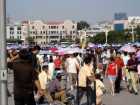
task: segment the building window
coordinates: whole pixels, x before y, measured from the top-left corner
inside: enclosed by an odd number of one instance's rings
[[[17,31],[17,34],[21,34],[21,31]]]
[[[19,36],[17,36],[17,39],[19,39]]]
[[[62,29],[64,29],[64,26],[62,26]]]
[[[21,27],[17,27],[17,30],[21,30]]]
[[[14,32],[15,31],[10,31],[10,35],[11,33],[13,36]]]
[[[45,29],[45,26],[42,26],[42,29]]]
[[[10,30],[14,30],[14,28],[12,27],[10,27]]]
[[[43,31],[43,35],[44,34],[47,32]]]
[[[72,28],[74,29],[75,27],[73,24]]]
[[[70,31],[70,34],[72,34],[72,31]]]
[[[32,25],[32,29],[35,29],[34,25],[33,27]]]

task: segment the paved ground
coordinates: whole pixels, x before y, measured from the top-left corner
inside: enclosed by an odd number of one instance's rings
[[[103,103],[106,105],[140,105],[140,89],[139,91],[139,95],[130,94],[125,87],[124,82],[122,82],[122,86],[123,88],[121,92],[119,94],[115,94],[115,96],[113,96],[109,94],[105,94],[103,97]],[[106,81],[105,79],[105,83],[106,87],[108,87],[108,83],[109,84],[107,79]]]
[[[103,104],[108,105],[140,105],[140,93],[139,91],[139,95],[135,96],[137,95],[131,94],[126,90],[128,89],[124,89],[119,93],[121,94],[115,94],[115,96],[112,96],[109,94],[108,93],[103,96]],[[13,92],[13,77],[11,73],[8,77],[9,78],[8,81],[8,86],[11,93]],[[13,98],[14,97],[9,97],[8,100],[8,105],[14,105]],[[85,101],[86,103],[86,97],[84,97],[82,103],[84,103],[80,105],[86,105]],[[108,82],[106,79],[105,82],[106,87],[108,87]]]

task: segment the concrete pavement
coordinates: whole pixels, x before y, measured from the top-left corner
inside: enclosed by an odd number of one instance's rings
[[[140,105],[140,89],[139,91],[139,95],[130,94],[125,87],[119,94],[115,94],[115,96],[113,96],[109,94],[108,93],[103,96],[103,104],[108,105]],[[8,74],[8,87],[11,93],[13,93],[13,79],[12,72],[9,76]],[[8,105],[14,105],[13,98],[13,97],[14,96],[8,98]],[[86,97],[84,97],[81,105],[86,105]],[[108,86],[108,80],[105,80],[105,84],[108,89],[109,84]],[[124,82],[122,82],[122,86],[124,87]]]

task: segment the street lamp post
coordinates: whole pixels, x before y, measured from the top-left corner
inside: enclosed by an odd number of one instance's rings
[[[0,105],[8,105],[7,94],[7,70],[6,55],[6,0],[0,0]]]
[[[108,30],[106,28],[105,32],[106,42],[105,44],[109,43],[108,42]]]
[[[133,25],[131,26],[132,30],[132,42],[136,41],[135,40],[134,35],[134,26]]]

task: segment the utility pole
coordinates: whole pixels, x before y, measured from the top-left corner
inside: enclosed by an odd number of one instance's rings
[[[135,42],[134,33],[134,26],[132,24],[131,28],[132,26],[132,42],[134,43]]]
[[[6,0],[0,0],[0,105],[8,105],[7,88],[7,70],[6,55]]]

